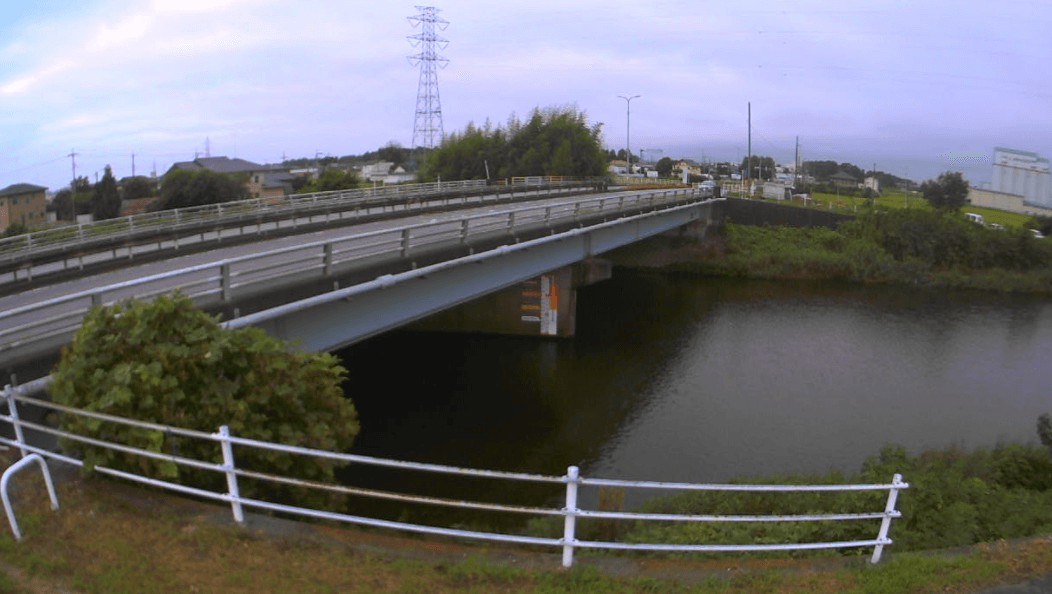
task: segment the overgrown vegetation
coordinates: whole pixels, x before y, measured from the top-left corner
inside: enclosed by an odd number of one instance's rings
[[[865,210],[853,220],[842,223],[836,229],[747,226],[725,223],[722,234],[725,247],[721,256],[679,265],[680,269],[704,274],[759,278],[839,279],[858,282],[924,284],[933,286],[1011,291],[1052,292],[1052,242],[1035,238],[1024,228],[988,229],[969,222],[960,214],[926,209]]]
[[[586,114],[572,107],[554,107],[543,110],[535,109],[524,123],[512,115],[506,127],[492,126],[488,121],[481,129],[470,123],[464,131],[448,135],[440,147],[427,153],[420,174],[421,180],[432,181],[439,177],[446,180],[501,179],[516,176],[603,176],[607,170],[606,154],[602,147],[601,124],[589,125]]]
[[[225,424],[235,436],[332,451],[347,451],[358,431],[357,415],[351,402],[343,396],[340,383],[346,372],[332,354],[297,351],[255,327],[228,331],[219,326],[216,318],[194,307],[188,296],[160,297],[151,302],[132,300],[109,307],[92,309],[53,372],[51,395],[56,402],[85,410],[212,433]],[[223,462],[219,443],[71,415],[60,415],[61,427],[68,432],[153,451],[219,463]],[[62,447],[81,450],[87,471],[100,465],[217,491],[226,491],[224,474],[66,440]],[[312,480],[331,481],[338,462],[240,446],[235,452],[238,468]],[[336,501],[323,493],[240,479],[241,494],[248,497],[264,494],[273,499],[309,505],[336,505]]]
[[[836,470],[823,474],[771,476],[728,481],[732,484],[889,484],[897,472],[911,486],[900,492],[896,508],[903,514],[892,522],[891,533],[895,553],[941,549],[1052,533],[1052,454],[1039,446],[1004,444],[968,452],[954,447],[911,455],[902,446],[887,446],[876,456],[868,458],[859,473],[847,474]],[[766,544],[868,540],[876,538],[880,520],[861,520],[810,522],[669,522],[639,521],[611,529],[609,522],[578,520],[579,538],[606,540],[618,533],[619,541],[682,544]],[[796,515],[820,513],[857,513],[883,511],[888,491],[865,491],[784,493],[778,492],[697,491],[656,498],[644,503],[637,511],[648,513],[706,515]],[[734,553],[673,553],[684,558],[803,557],[870,554],[873,548],[806,551]],[[559,522],[542,520],[530,524],[531,535],[557,537],[561,529]]]
[[[206,169],[195,171],[177,169],[166,174],[163,186],[160,191],[160,200],[152,206],[156,210],[164,210],[238,201],[249,198],[245,183],[248,179],[246,173],[232,174],[217,173]]]

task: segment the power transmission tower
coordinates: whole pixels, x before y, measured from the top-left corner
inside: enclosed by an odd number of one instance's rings
[[[412,146],[412,150],[419,146],[430,149],[440,144],[444,136],[437,73],[437,68],[444,68],[450,60],[438,55],[436,48],[445,49],[449,42],[435,33],[437,28],[444,31],[450,23],[436,14],[441,10],[434,7],[416,6],[419,14],[407,18],[415,27],[419,26],[422,32],[408,37],[412,46],[421,48],[420,53],[407,57],[413,67],[419,66],[420,70]]]

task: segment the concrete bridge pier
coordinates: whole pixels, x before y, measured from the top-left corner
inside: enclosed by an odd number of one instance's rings
[[[436,314],[408,326],[409,330],[498,334],[503,335],[541,337],[571,337],[575,335],[576,319],[576,289],[608,279],[612,276],[612,264],[607,260],[592,258],[562,267]]]

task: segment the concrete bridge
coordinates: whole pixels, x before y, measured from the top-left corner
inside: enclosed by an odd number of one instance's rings
[[[129,298],[145,299],[179,288],[205,310],[224,314],[228,326],[256,325],[279,337],[300,340],[306,349],[331,350],[444,311],[441,316],[421,322],[424,327],[543,336],[568,336],[574,334],[575,288],[608,277],[611,266],[595,257],[614,248],[669,231],[700,233],[722,219],[723,200],[713,199],[696,189],[664,189],[545,198],[526,203],[490,204],[464,210],[419,213],[343,227],[230,246],[189,256],[158,260],[132,268],[106,271],[0,298],[0,369],[17,372],[25,380],[48,372],[61,345],[68,343],[88,308]]]

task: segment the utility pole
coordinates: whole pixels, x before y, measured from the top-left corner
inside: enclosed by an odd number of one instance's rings
[[[631,162],[632,154],[630,148],[630,104],[632,99],[641,97],[641,95],[626,96],[622,95],[618,95],[618,97],[626,100],[626,149],[627,171],[630,175],[632,172]]]
[[[135,177],[135,154],[133,153],[131,154],[132,164],[132,177]]]
[[[76,189],[76,167],[75,158],[78,154],[71,148],[71,152],[68,156],[71,158],[72,164],[72,168],[73,180],[71,186],[71,190],[75,197]]]
[[[797,184],[798,172],[800,164],[799,159],[799,136],[797,136],[796,139],[795,155],[794,160],[794,169],[793,186],[794,192],[797,188]]]
[[[748,145],[747,168],[748,175],[747,175],[750,198],[752,193],[751,182],[751,155],[752,157],[751,148],[751,101],[748,104]]]

